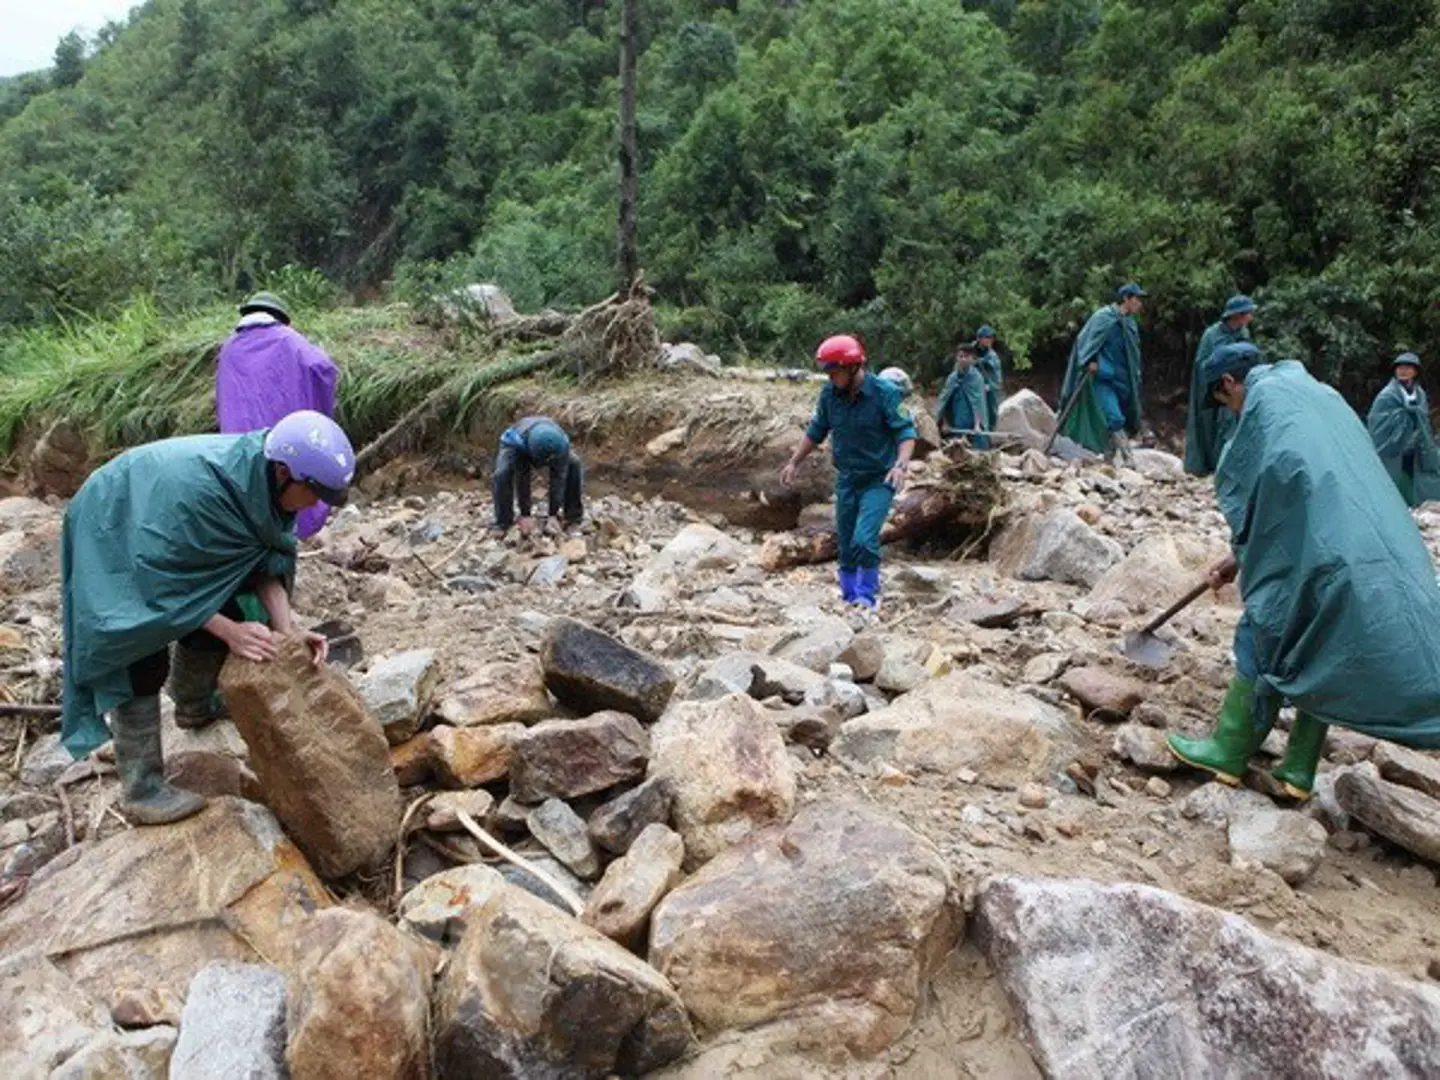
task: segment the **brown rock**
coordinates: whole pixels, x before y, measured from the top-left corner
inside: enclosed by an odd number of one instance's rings
[[[615,855],[624,854],[642,831],[651,824],[664,824],[670,819],[672,796],[666,783],[661,778],[651,778],[633,789],[617,796],[594,811],[586,826],[592,839],[599,847]]]
[[[257,802],[264,802],[264,792],[259,780],[245,763],[229,755],[203,750],[189,750],[165,756],[166,777],[178,787],[210,797],[235,796]]]
[[[877,635],[870,633],[862,633],[855,636],[838,656],[838,662],[846,664],[851,668],[856,682],[863,682],[872,680],[878,675],[885,661],[885,650],[884,643]]]
[[[431,766],[438,783],[451,788],[469,788],[505,778],[510,772],[513,743],[526,730],[520,724],[503,724],[493,726],[470,728],[438,726],[430,732]]]
[[[1245,919],[1146,886],[1074,880],[999,878],[986,885],[975,908],[979,942],[1015,1009],[1024,1039],[1044,1075],[1088,1080],[1093,1078],[1167,1076],[1430,1076],[1440,1069],[1440,991],[1378,968],[1356,965],[1288,941],[1268,937]]]
[[[931,975],[957,941],[963,919],[951,876],[937,849],[910,829],[865,804],[825,801],[804,807],[790,824],[767,829],[716,857],[663,901],[652,917],[651,956],[658,969],[675,983],[695,1019],[707,1033],[785,1019],[813,1026],[858,1055],[871,1056],[900,1037],[909,1025]]]
[[[25,949],[0,961],[0,1075],[7,1077],[44,1077],[90,1042],[111,1032],[110,1018],[104,1006],[78,987],[37,949]]]
[[[129,830],[72,852],[32,880],[23,897],[0,913],[0,956],[28,944],[36,946],[82,987],[101,998],[112,1010],[147,1003],[154,1008],[148,1018],[177,1022],[166,1005],[183,1002],[193,975],[212,961],[258,962],[262,955],[281,962],[288,953],[291,930],[306,914],[331,905],[328,893],[268,810],[253,803],[222,797],[193,818],[162,828]]]
[[[440,792],[433,795],[424,808],[424,827],[432,831],[451,832],[463,831],[464,827],[460,821],[458,812],[463,811],[478,823],[483,821],[495,805],[494,796],[482,788]]]
[[[795,807],[796,783],[791,762],[772,718],[750,698],[736,693],[714,702],[685,703],[672,708],[652,731],[651,776],[664,781],[672,795],[672,817],[686,847],[687,867],[694,868],[760,828],[790,819]]]
[[[66,498],[74,495],[87,477],[89,470],[89,447],[82,433],[66,420],[58,420],[49,427],[38,442],[30,457],[29,467],[32,490],[38,494],[51,494]]]
[[[402,787],[408,787],[424,783],[433,776],[431,734],[427,732],[416,736],[398,745],[390,747],[389,753],[391,762],[398,784]]]
[[[1440,760],[1394,744],[1381,741],[1376,743],[1371,757],[1383,779],[1407,787],[1440,800]]]
[[[435,1075],[452,1080],[528,1080],[539,1077],[602,1079],[610,1074],[639,1075],[669,1063],[687,1050],[693,1040],[684,1006],[672,987],[653,969],[603,936],[520,889],[505,885],[469,918],[469,925],[440,981],[434,1004]]]
[[[504,662],[485,665],[450,687],[442,696],[438,713],[446,723],[459,727],[474,727],[516,723],[528,725],[553,716],[554,710],[544,684],[543,673],[537,660],[528,659],[518,662]]]
[[[315,914],[298,929],[287,1007],[288,1042],[286,1056],[292,1077],[393,1078],[397,1080],[424,1080],[429,1076],[428,1009],[436,952],[369,912],[336,908]]]
[[[645,723],[653,723],[663,712],[675,688],[674,676],[658,662],[592,627],[568,618],[551,619],[542,643],[541,658],[547,688],[562,702],[579,712],[588,713],[605,710],[615,710],[630,714]]]
[[[1104,668],[1094,667],[1082,667],[1068,669],[1059,680],[1062,688],[1089,710],[1100,710],[1126,717],[1143,700],[1149,689],[1144,683]]]
[[[382,862],[395,843],[402,811],[399,790],[384,734],[344,675],[326,667],[314,668],[306,642],[297,635],[281,640],[277,659],[267,663],[247,662],[232,656],[222,670],[221,685],[237,729],[249,747],[251,763],[264,788],[267,804],[325,877],[338,877]]]
[[[0,595],[13,595],[41,587],[59,579],[59,543],[62,523],[57,519],[49,519],[30,527],[0,533]]]
[[[612,863],[588,900],[581,921],[635,952],[641,952],[652,910],[683,878],[684,846],[680,836],[663,825],[649,825],[635,841],[626,855]]]
[[[649,761],[650,739],[644,728],[630,715],[611,711],[598,713],[582,720],[553,720],[540,723],[517,737],[513,747],[510,778],[512,794],[521,802],[537,803],[551,797],[571,798],[600,791],[643,776]]]

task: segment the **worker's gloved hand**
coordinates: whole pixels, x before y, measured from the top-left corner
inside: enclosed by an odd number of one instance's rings
[[[232,624],[224,639],[227,646],[232,654],[244,660],[260,662],[267,662],[274,659],[277,654],[277,648],[274,636],[268,627],[259,622],[240,622]]]
[[[563,533],[563,529],[559,520],[552,517],[546,519],[543,529],[544,535],[551,537],[560,537]]]
[[[526,516],[518,519],[517,526],[522,537],[529,538],[534,536],[536,527],[534,518],[531,516]]]
[[[329,640],[325,635],[311,631],[305,631],[303,635],[312,653],[312,665],[317,669],[324,664],[328,656],[328,650]]]

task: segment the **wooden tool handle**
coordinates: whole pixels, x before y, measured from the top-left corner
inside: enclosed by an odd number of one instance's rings
[[[1196,584],[1183,596],[1168,608],[1143,627],[1143,633],[1151,633],[1166,623],[1181,611],[1203,595],[1210,586],[1208,576]]]

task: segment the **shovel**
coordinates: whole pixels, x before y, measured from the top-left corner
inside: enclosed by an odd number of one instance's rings
[[[1087,365],[1069,400],[1065,403],[1056,421],[1054,430],[1047,441],[1043,451],[1048,457],[1066,422],[1076,406],[1085,387],[1091,379],[1093,374]]]
[[[1121,646],[1121,653],[1133,663],[1150,668],[1161,668],[1169,661],[1174,652],[1173,648],[1156,636],[1154,632],[1206,592],[1210,585],[1208,578],[1200,581],[1178,600],[1140,629],[1126,635]]]

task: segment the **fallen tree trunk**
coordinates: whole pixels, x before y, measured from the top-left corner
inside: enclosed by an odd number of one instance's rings
[[[956,541],[955,531],[988,526],[1003,500],[1003,492],[992,457],[954,446],[928,459],[920,476],[913,479],[897,499],[880,536],[883,544],[905,539],[942,538]],[[758,561],[767,572],[833,560],[839,551],[833,527],[826,529],[772,535],[764,543]]]

